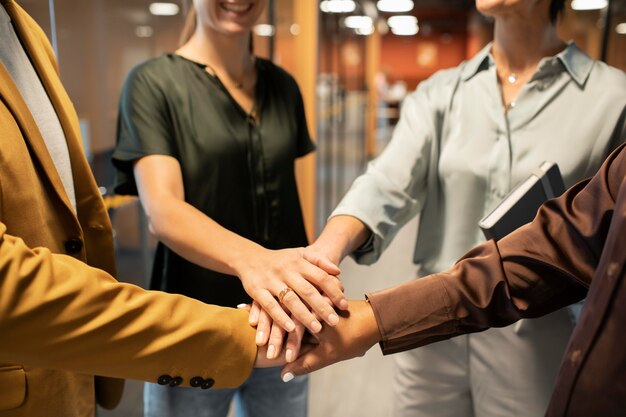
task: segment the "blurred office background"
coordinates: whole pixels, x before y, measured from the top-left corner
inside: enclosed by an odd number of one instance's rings
[[[473,0],[267,0],[267,9],[255,29],[255,53],[273,60],[294,75],[302,89],[310,131],[317,144],[317,152],[300,160],[297,168],[301,197],[309,236],[312,240],[323,226],[326,218],[353,180],[386,145],[398,119],[402,99],[422,81],[438,70],[451,67],[470,57],[492,39],[490,21],[476,13]],[[145,285],[149,277],[154,240],[149,234],[137,199],[111,196],[113,172],[109,157],[114,146],[118,99],[123,80],[134,65],[177,48],[179,32],[191,0],[175,0],[170,3],[155,3],[149,0],[17,0],[40,23],[50,38],[56,51],[62,78],[80,118],[85,150],[109,207],[115,230],[120,280]],[[383,417],[390,414],[391,363],[375,347],[363,358],[342,363],[312,375],[309,408],[311,417],[370,416]],[[569,0],[559,28],[564,40],[572,39],[591,56],[626,71],[626,0]],[[410,263],[416,224],[414,220],[399,235],[379,263],[372,267],[360,267],[347,259],[342,265],[342,278],[350,298],[362,298],[364,292],[386,287],[413,278],[415,267]],[[142,416],[142,383],[129,380],[121,407],[114,411],[99,410],[99,416]]]

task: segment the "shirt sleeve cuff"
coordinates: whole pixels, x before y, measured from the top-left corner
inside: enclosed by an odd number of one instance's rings
[[[450,312],[450,301],[442,279],[435,275],[411,281],[396,287],[372,293],[366,295],[372,307],[382,338],[380,345],[384,354],[390,354],[418,347],[439,340],[443,340],[455,334],[457,325]]]

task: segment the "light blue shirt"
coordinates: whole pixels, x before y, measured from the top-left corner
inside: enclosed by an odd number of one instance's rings
[[[438,72],[419,86],[403,103],[401,117],[389,144],[381,155],[369,164],[366,172],[355,181],[332,215],[351,215],[363,221],[373,232],[372,239],[354,255],[359,263],[373,263],[402,226],[417,214],[421,214],[414,260],[420,267],[420,276],[445,270],[471,248],[485,240],[477,224],[515,186],[546,160],[558,163],[567,187],[594,174],[610,151],[626,140],[626,73],[589,58],[572,43],[558,55],[542,59],[535,74],[522,89],[507,113],[504,108],[489,45],[470,60],[455,68]]]

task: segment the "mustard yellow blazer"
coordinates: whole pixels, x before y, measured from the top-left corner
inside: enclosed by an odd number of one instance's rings
[[[67,139],[77,200],[77,216],[72,210],[60,179],[34,120],[5,67],[0,63],[0,416],[36,417],[40,416],[85,417],[94,415],[95,400],[109,409],[119,402],[123,383],[111,377],[145,380],[170,385],[195,386],[199,388],[238,386],[249,375],[256,353],[253,330],[247,325],[247,312],[212,306],[181,296],[143,290],[133,285],[118,283],[114,278],[114,263],[111,227],[103,202],[82,151],[77,115],[60,81],[54,55],[44,32],[14,0],[1,0],[53,104]]]

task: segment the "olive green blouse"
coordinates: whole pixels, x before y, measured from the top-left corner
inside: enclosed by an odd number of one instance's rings
[[[312,151],[314,147],[308,133],[301,94],[295,81],[289,74],[269,61],[256,58],[258,78],[255,94],[256,121],[241,108],[216,76],[210,75],[203,65],[174,54],[166,54],[142,64],[133,69],[125,83],[121,96],[117,129],[117,147],[113,155],[113,162],[117,169],[116,192],[122,194],[137,194],[133,173],[133,161],[147,155],[159,154],[172,156],[180,162],[184,186],[185,200],[227,229],[266,247],[274,249],[307,245],[295,178],[294,165],[295,159]],[[250,300],[238,279],[203,268],[185,260],[160,242],[156,251],[150,288],[187,295],[211,304],[233,306]]]

